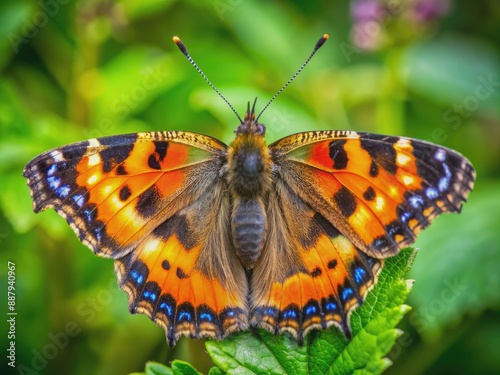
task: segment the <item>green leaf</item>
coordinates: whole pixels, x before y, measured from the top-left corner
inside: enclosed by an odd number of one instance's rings
[[[211,368],[208,374],[209,375],[223,375],[227,373],[218,367],[215,366]]]
[[[172,362],[172,366],[173,374],[176,375],[199,375],[200,373],[192,366],[188,363],[183,361],[177,360],[176,360]]]
[[[347,340],[339,330],[332,328],[321,332],[315,331],[308,336],[306,345],[300,346],[289,336],[277,336],[261,329],[234,335],[223,341],[207,341],[206,347],[209,354],[217,365],[229,374],[352,374],[379,374],[392,363],[384,358],[402,332],[395,327],[410,308],[403,304],[413,284],[404,280],[404,276],[412,263],[416,253],[415,249],[405,249],[398,255],[386,261],[384,269],[379,277],[379,282],[369,294],[364,304],[351,314],[352,341]]]
[[[188,363],[183,361],[177,360],[172,361],[172,367],[170,368],[160,363],[151,361],[146,364],[145,371],[144,373],[135,373],[129,375],[200,375],[200,373],[192,366]]]
[[[139,373],[132,373],[128,375],[173,375],[174,373],[171,369],[164,365],[164,364],[152,361],[148,361],[150,362],[147,362],[145,368],[145,372]]]

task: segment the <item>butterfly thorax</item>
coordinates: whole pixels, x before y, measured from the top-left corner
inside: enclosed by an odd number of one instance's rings
[[[264,139],[265,127],[255,121],[255,116],[251,113],[247,112],[244,120],[236,130],[236,138],[230,146],[228,156],[228,183],[232,199],[232,206],[231,225],[233,242],[238,256],[247,269],[252,269],[258,260],[265,243],[268,228],[265,207],[267,196],[271,188],[271,163],[268,148]]]

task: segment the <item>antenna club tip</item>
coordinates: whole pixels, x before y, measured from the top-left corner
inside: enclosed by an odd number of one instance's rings
[[[324,43],[328,40],[329,36],[328,34],[323,34],[323,35],[318,41],[316,44],[314,51],[318,50]]]
[[[189,55],[186,48],[183,43],[180,39],[179,37],[175,36],[172,39],[177,46],[184,55],[189,58]]]

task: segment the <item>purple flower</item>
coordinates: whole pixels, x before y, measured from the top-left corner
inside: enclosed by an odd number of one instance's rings
[[[355,0],[351,2],[351,10],[350,8],[351,15],[355,22],[358,23],[374,20],[378,20],[380,14],[384,9],[384,5],[378,0]]]
[[[351,15],[354,21],[353,27],[351,30],[351,39],[356,46],[365,50],[375,50],[379,48],[381,43],[382,31],[380,23],[387,12],[384,3],[380,0],[355,0],[351,2]]]
[[[408,26],[410,30],[415,26],[419,26],[419,30],[423,26],[436,20],[450,12],[452,5],[452,0],[409,0],[405,1],[397,0],[351,0],[350,12],[353,20],[353,24],[350,37],[353,44],[359,48],[365,50],[377,50],[396,41],[404,40],[408,33],[399,34],[398,29]]]
[[[416,21],[421,23],[428,22],[432,21],[447,14],[451,9],[451,0],[417,0],[413,7],[413,16]]]

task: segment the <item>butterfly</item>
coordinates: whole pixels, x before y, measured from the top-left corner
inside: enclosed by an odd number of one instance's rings
[[[414,242],[418,233],[443,212],[459,212],[474,184],[475,172],[470,162],[457,152],[442,146],[415,139],[350,131],[309,131],[288,136],[268,145],[265,140],[265,125],[258,122],[253,102],[237,128],[235,140],[229,146],[207,135],[178,131],[157,131],[97,138],[60,147],[43,153],[28,163],[24,171],[32,195],[35,213],[52,207],[66,220],[81,241],[98,256],[114,259],[118,284],[127,293],[130,313],[143,313],[165,329],[168,344],[173,346],[181,336],[223,338],[234,332],[260,327],[276,334],[288,333],[301,343],[311,330],[337,326],[347,337],[351,336],[349,317],[374,285],[386,259]],[[176,44],[199,71],[180,39],[173,37]],[[318,42],[313,52],[300,71],[327,38],[326,33]]]

